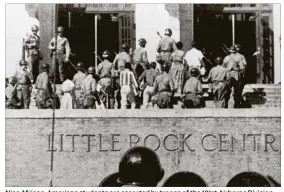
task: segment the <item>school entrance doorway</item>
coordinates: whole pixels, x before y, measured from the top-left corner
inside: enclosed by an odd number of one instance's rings
[[[104,50],[109,50],[111,54],[110,62],[112,62],[115,56],[120,50],[123,43],[127,43],[131,46],[135,45],[133,28],[134,22],[133,18],[134,14],[133,12],[129,12],[121,14],[120,12],[87,13],[86,11],[82,10],[68,10],[64,9],[58,11],[58,25],[63,26],[65,30],[64,35],[68,38],[73,55],[71,58],[72,63],[75,64],[79,61],[85,63],[85,70],[90,66],[95,66],[96,62],[98,65],[101,61],[101,56]]]
[[[245,55],[247,62],[247,83],[257,83],[257,65],[256,56],[253,56],[257,49],[256,46],[256,21],[253,19],[254,13],[250,12],[241,13],[243,12],[236,13],[224,12],[224,6],[220,5],[194,5],[194,38],[196,42],[200,49],[202,49],[206,57],[213,63],[215,58],[218,56],[222,56],[223,58],[228,54],[227,50],[231,45],[236,44],[241,44],[241,53]]]

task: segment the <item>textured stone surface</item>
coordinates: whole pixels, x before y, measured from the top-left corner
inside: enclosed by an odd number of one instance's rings
[[[130,136],[134,143],[139,136],[138,145],[145,145],[155,150],[160,140],[160,146],[156,151],[160,157],[162,165],[165,170],[165,175],[159,186],[168,177],[177,171],[192,171],[201,176],[209,186],[225,186],[230,179],[237,174],[244,171],[254,171],[266,175],[272,176],[276,181],[280,182],[280,109],[262,109],[232,110],[202,109],[200,110],[157,110],[153,111],[133,110],[125,110],[121,111],[113,110],[106,110],[100,111],[92,110],[56,111],[55,136],[54,168],[53,181],[54,186],[97,186],[104,177],[118,170],[118,164],[120,157],[130,146]],[[51,133],[52,110],[6,110],[6,186],[49,186],[50,155],[47,135]],[[87,134],[93,134],[90,139],[90,147],[88,150]],[[265,140],[271,141],[275,139],[271,146],[265,144]],[[260,134],[254,141],[253,136],[248,134]],[[181,139],[191,135],[186,141],[187,145]],[[72,142],[72,134],[74,138],[74,149]],[[177,147],[177,151],[168,151]],[[243,133],[246,137],[243,143]],[[204,143],[202,146],[202,140],[205,136]],[[233,146],[231,141],[233,136]]]

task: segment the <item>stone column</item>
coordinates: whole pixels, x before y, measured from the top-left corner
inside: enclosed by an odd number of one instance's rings
[[[50,57],[50,50],[48,49],[48,45],[55,33],[55,23],[56,15],[55,4],[39,4],[39,11],[40,31],[40,36],[41,40],[40,45],[40,49],[43,55],[43,59],[40,64],[40,66],[44,63],[49,63],[50,65],[52,60]]]
[[[183,42],[184,46],[184,51],[188,51],[191,47],[191,43],[193,39],[194,21],[194,14],[193,9],[194,5],[192,4],[181,4],[179,5],[180,23],[180,40]]]
[[[280,38],[281,30],[281,9],[280,4],[273,4],[273,20],[274,44],[274,83],[277,84],[280,82],[281,82],[281,44],[281,36]]]

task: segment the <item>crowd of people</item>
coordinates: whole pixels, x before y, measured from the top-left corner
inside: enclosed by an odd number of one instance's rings
[[[155,152],[148,148],[140,146],[136,146],[131,148],[122,156],[118,166],[118,172],[110,175],[103,179],[99,185],[101,187],[153,187],[157,186],[159,182],[163,179],[164,175],[164,170],[161,164],[158,156]],[[255,172],[243,172],[233,177],[227,184],[227,187],[264,187],[281,186],[270,176],[263,176]],[[162,186],[165,187],[206,187],[208,186],[205,180],[198,175],[192,172],[185,171],[181,171],[173,174],[165,180]]]
[[[130,46],[126,43],[122,45],[122,52],[118,53],[113,62],[110,61],[111,53],[106,49],[102,55],[102,61],[97,67],[91,66],[85,71],[84,64],[80,61],[76,66],[77,73],[72,77],[65,69],[64,65],[69,61],[70,53],[70,48],[68,39],[63,36],[63,27],[58,27],[57,31],[58,35],[51,40],[49,44],[49,48],[51,52],[52,61],[51,65],[46,63],[41,66],[43,72],[38,75],[39,60],[43,58],[39,50],[40,37],[37,35],[38,27],[33,25],[32,30],[33,34],[28,36],[25,41],[25,47],[28,53],[28,62],[24,58],[19,62],[20,68],[9,80],[6,86],[6,107],[12,109],[29,109],[32,89],[32,84],[35,83],[36,94],[35,98],[37,108],[42,109],[54,108],[67,109],[93,109],[116,108],[114,109],[139,108],[143,109],[152,108],[173,108],[174,101],[180,103],[183,108],[201,108],[206,106],[203,97],[202,78],[207,74],[207,80],[209,83],[209,88],[208,93],[213,95],[216,107],[224,108],[228,108],[228,102],[233,91],[234,107],[239,108],[241,101],[242,89],[244,85],[244,78],[247,63],[244,56],[240,52],[240,45],[235,45],[231,46],[226,57],[216,57],[215,62],[209,71],[205,64],[206,58],[201,51],[197,49],[195,42],[192,41],[191,48],[188,52],[183,51],[183,42],[176,42],[172,37],[172,29],[166,29],[163,37],[158,43],[156,61],[148,62],[146,46],[147,42],[144,38],[138,39],[139,47],[130,54]],[[55,87],[52,86],[53,82],[61,83],[61,101],[56,93]],[[138,100],[143,100],[142,104],[138,106]]]

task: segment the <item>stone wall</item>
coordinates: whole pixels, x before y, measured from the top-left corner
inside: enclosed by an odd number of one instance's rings
[[[53,186],[97,186],[103,178],[110,174],[118,171],[118,163],[121,156],[130,146],[143,145],[155,149],[161,160],[161,164],[165,170],[165,175],[159,186],[172,174],[179,171],[190,171],[196,173],[204,179],[208,186],[225,186],[232,177],[241,172],[252,171],[265,175],[269,175],[280,183],[280,126],[280,109],[243,109],[237,110],[202,109],[198,110],[158,110],[154,111],[132,110],[104,110],[100,111],[92,110],[87,111],[79,110],[63,111],[59,110],[55,112],[55,140]],[[52,110],[6,110],[6,186],[49,186],[50,176],[51,153],[50,140],[52,117]]]

